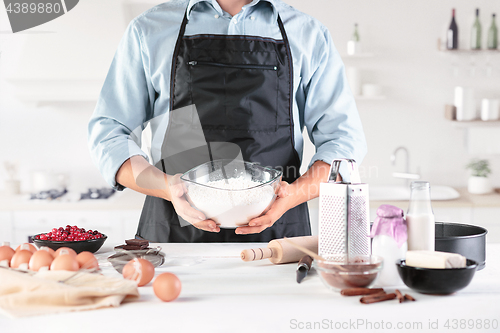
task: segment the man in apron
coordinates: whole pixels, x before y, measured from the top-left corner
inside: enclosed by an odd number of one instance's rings
[[[311,84],[300,87],[294,78],[300,78],[304,68],[294,68],[291,47],[281,12],[292,22],[297,12],[279,1],[216,0],[208,1],[192,0],[188,1],[175,1],[156,7],[137,18],[129,27],[135,34],[138,45],[137,57],[128,59],[142,62],[146,84],[142,119],[144,124],[157,112],[163,96],[168,100],[167,125],[163,130],[159,125],[154,130],[156,137],[163,131],[163,138],[153,167],[135,147],[130,148],[131,139],[127,137],[129,148],[128,157],[119,167],[112,185],[119,189],[129,187],[147,195],[136,236],[155,242],[252,242],[269,241],[276,238],[310,235],[311,231],[306,201],[318,195],[318,183],[328,178],[329,158],[325,156],[317,159],[302,177],[299,173],[301,162],[296,143],[298,121],[316,117],[314,130],[318,131],[319,139],[327,129],[333,138],[344,136],[342,140],[329,139],[340,153],[330,157],[362,158],[365,150],[363,133],[350,91],[342,87],[331,93],[330,105],[341,99],[347,109],[335,115],[334,129],[322,124],[321,111],[308,114],[306,99],[313,94],[307,90],[320,79],[308,74]],[[218,147],[219,157],[229,158],[240,154],[244,160],[283,170],[282,188],[276,201],[266,214],[250,221],[249,226],[232,229],[221,229],[189,205],[185,199],[178,175],[213,158],[211,147]],[[111,133],[121,132],[112,139],[120,141],[130,127],[127,123],[129,114],[111,115],[110,107],[103,105],[114,96],[106,96],[106,82],[90,126],[91,147],[106,146],[97,157],[97,163],[106,159],[106,153],[112,155],[109,140],[102,126],[112,118],[115,125]],[[147,41],[162,38],[161,30],[150,28],[163,14],[170,18],[163,24],[174,25],[175,19],[181,19],[171,55],[169,73],[151,70],[156,65],[150,52],[155,49]],[[206,27],[207,33],[195,26],[203,24],[207,13],[215,13],[212,20],[226,19],[227,31],[243,20],[246,28],[257,19],[263,20],[278,33],[275,37],[238,33],[211,33],[219,27]],[[201,134],[205,145],[189,149],[180,149],[178,145]],[[191,133],[180,119],[195,120],[201,131]],[[155,74],[168,78],[168,91],[165,82],[156,83]],[[301,105],[294,105],[300,94],[303,99]],[[347,148],[338,145],[343,140],[349,143]],[[155,58],[159,57],[160,50],[156,49]],[[186,30],[197,31],[187,35]],[[350,119],[342,119],[346,114]],[[136,109],[129,112],[142,112]]]

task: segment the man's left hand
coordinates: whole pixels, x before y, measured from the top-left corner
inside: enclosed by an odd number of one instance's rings
[[[289,184],[283,181],[280,184],[280,188],[278,192],[277,198],[268,211],[263,215],[259,217],[253,219],[249,221],[249,226],[240,227],[235,230],[236,234],[250,234],[259,233],[273,225],[286,211],[290,209],[290,204],[286,197],[290,194],[288,192]]]

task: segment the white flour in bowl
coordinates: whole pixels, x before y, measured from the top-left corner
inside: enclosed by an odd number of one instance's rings
[[[260,215],[267,208],[274,198],[274,190],[271,185],[267,185],[251,188],[262,184],[245,178],[241,177],[206,182],[206,186],[196,185],[188,185],[188,194],[195,208],[203,212],[207,217],[212,219],[222,227],[233,228],[247,224],[249,220]]]

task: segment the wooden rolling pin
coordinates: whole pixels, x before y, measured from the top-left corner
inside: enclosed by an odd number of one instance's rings
[[[244,261],[251,261],[260,260],[268,258],[273,264],[279,264],[297,262],[304,256],[304,253],[288,243],[283,239],[276,239],[269,242],[267,248],[246,249],[241,252],[241,259]],[[303,236],[301,237],[294,237],[290,238],[294,242],[316,253],[318,252],[318,236]]]

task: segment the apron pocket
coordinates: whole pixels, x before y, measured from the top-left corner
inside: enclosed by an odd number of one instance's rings
[[[229,64],[211,62],[189,61],[191,80],[191,94],[193,102],[196,106],[204,130],[208,129],[246,131],[275,132],[277,128],[277,116],[278,74],[277,67],[273,65]]]

